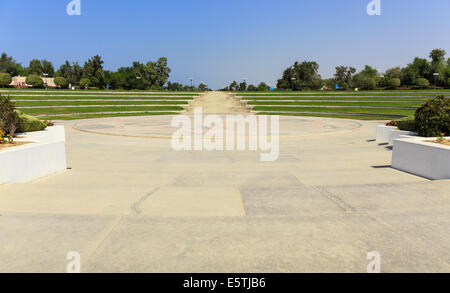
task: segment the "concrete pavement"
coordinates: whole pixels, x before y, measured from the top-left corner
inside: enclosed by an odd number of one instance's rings
[[[95,119],[57,123],[66,125],[69,170],[25,184],[0,185],[0,272],[64,272],[67,264],[66,253],[74,250],[81,254],[83,272],[366,272],[366,254],[371,251],[379,251],[382,259],[381,272],[450,272],[450,181],[431,181],[389,168],[391,156],[389,148],[374,142],[376,122],[297,117],[280,117],[280,158],[275,162],[259,162],[259,152],[176,152],[170,148],[170,116]]]

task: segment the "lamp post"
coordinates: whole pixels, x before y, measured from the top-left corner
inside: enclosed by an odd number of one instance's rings
[[[433,75],[435,79],[435,91],[437,88],[437,79],[439,75],[439,73],[434,73]]]
[[[193,85],[193,78],[191,78],[193,77],[189,78],[191,86],[192,89]]]
[[[291,78],[292,90],[293,92],[295,90],[294,86],[294,83],[296,79],[297,78],[293,77]]]

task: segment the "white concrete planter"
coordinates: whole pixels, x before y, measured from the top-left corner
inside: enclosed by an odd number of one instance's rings
[[[16,141],[30,142],[32,143],[6,149],[0,151],[0,184],[9,183],[21,183],[33,180],[54,173],[66,170],[65,133],[64,126],[52,126],[43,131],[20,134],[21,138],[17,138]]]
[[[389,141],[390,133],[393,130],[397,130],[397,127],[393,126],[379,125],[376,128],[376,141],[382,143],[387,142]]]
[[[417,133],[408,131],[404,131],[396,129],[395,130],[391,130],[389,134],[389,141],[388,139],[389,144],[393,145],[395,139],[411,136],[417,136]]]
[[[411,137],[394,140],[393,150],[392,167],[396,169],[433,180],[450,179],[450,147],[445,145],[429,142],[437,138]]]

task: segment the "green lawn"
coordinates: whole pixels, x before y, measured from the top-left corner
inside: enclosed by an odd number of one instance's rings
[[[71,106],[94,105],[153,105],[186,105],[189,103],[186,101],[179,101],[173,100],[175,101],[79,101],[75,102],[65,101],[53,101],[31,102],[15,102],[17,107],[26,107],[47,106],[64,106],[68,107]]]
[[[33,108],[19,109],[26,114],[33,115],[44,115],[67,114],[82,114],[86,113],[107,112],[113,112],[136,111],[146,112],[159,111],[182,111],[184,107],[178,106],[167,106],[129,107],[123,106],[125,107],[81,107],[75,108],[65,107],[61,106],[61,108]]]
[[[397,116],[407,116],[411,115],[415,112],[414,110],[396,109],[383,109],[361,108],[334,108],[312,107],[282,107],[260,106],[254,107],[254,111],[281,112],[327,112],[345,114],[353,113],[362,114],[376,114],[382,116],[394,115]]]
[[[413,102],[412,103],[406,102],[394,102],[396,101],[390,102],[319,102],[280,102],[249,102],[248,105],[259,105],[264,106],[262,105],[268,106],[273,105],[271,106],[281,105],[279,106],[288,105],[303,105],[307,106],[309,105],[332,106],[343,106],[341,107],[349,106],[372,107],[398,107],[402,108],[407,107],[412,107],[417,108],[421,106],[421,103]]]

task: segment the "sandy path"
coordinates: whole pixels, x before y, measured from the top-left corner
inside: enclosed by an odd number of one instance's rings
[[[229,113],[249,113],[249,111],[246,107],[245,104],[240,101],[234,96],[228,93],[222,92],[209,92],[196,98],[190,102],[190,106],[186,109],[188,113],[193,113],[195,107],[202,107],[204,113],[226,114]]]

